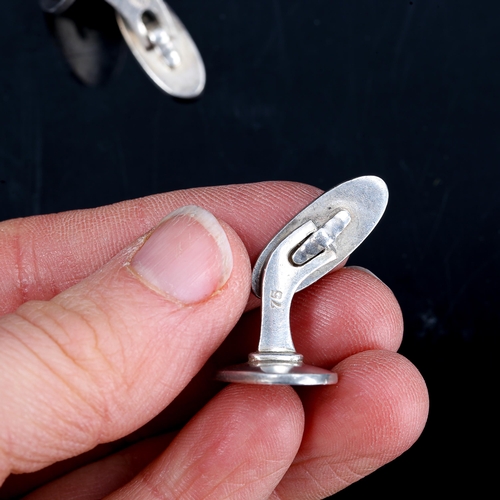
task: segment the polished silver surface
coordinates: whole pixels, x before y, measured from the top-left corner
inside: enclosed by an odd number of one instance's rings
[[[298,214],[272,239],[260,255],[254,267],[252,278],[252,287],[255,294],[260,297],[261,276],[262,270],[270,255],[280,243],[284,239],[299,227],[309,220],[313,221],[318,228],[323,226],[339,211],[344,210],[349,213],[351,220],[336,242],[339,251],[336,257],[308,277],[302,282],[297,291],[302,290],[333,269],[352,253],[372,231],[384,213],[388,200],[388,191],[385,182],[380,178],[373,176],[364,176],[346,182],[326,192]]]
[[[337,374],[327,370],[302,364],[297,366],[280,363],[263,365],[259,366],[248,363],[246,364],[229,367],[219,373],[217,378],[221,381],[227,382],[253,384],[276,385],[331,385],[337,383],[338,379]]]
[[[105,0],[114,6],[118,13],[117,18],[120,29],[133,54],[151,79],[163,90],[172,96],[183,98],[194,98],[200,95],[205,86],[206,80],[205,66],[194,42],[186,29],[172,10],[161,0]]]
[[[260,340],[257,352],[250,354],[248,363],[227,368],[217,375],[219,381],[264,384],[317,385],[334,384],[337,380],[336,374],[324,369],[303,364],[303,357],[295,351],[290,328],[290,310],[294,294],[313,283],[340,264],[353,252],[370,233],[383,215],[388,201],[388,192],[385,184],[379,177],[367,176],[349,181],[325,193],[292,219],[268,244],[258,259],[253,272],[253,292],[262,298],[262,310]]]
[[[351,221],[350,213],[345,210],[341,210],[322,227],[318,229],[302,243],[300,247],[293,253],[292,258],[293,263],[297,265],[302,265],[318,255],[325,250],[328,249],[335,253],[337,252],[336,245],[336,239],[345,228]]]
[[[169,6],[162,0],[104,0],[117,11],[117,21],[122,34],[130,49],[144,70],[161,89],[174,97],[185,98],[194,98],[200,95],[204,89],[206,81],[206,74],[204,64],[196,45],[187,30]],[[46,12],[53,14],[60,14],[72,5],[75,0],[40,0],[41,8]]]

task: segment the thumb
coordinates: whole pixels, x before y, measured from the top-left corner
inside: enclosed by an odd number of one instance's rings
[[[174,211],[152,232],[118,255],[98,272],[49,301],[35,301],[24,304],[14,313],[0,319],[0,483],[10,473],[30,472],[91,449],[98,444],[120,438],[141,426],[167,406],[192,378],[233,327],[244,309],[249,293],[250,268],[247,253],[241,241],[229,227],[201,208],[190,206]]]

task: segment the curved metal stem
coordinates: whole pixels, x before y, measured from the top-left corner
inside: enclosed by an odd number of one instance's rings
[[[293,252],[309,236],[317,231],[317,227],[312,221],[308,221],[283,240],[271,255],[264,271],[262,285],[262,307],[261,334],[258,353],[289,354],[295,353],[290,326],[290,312],[293,296],[304,279],[321,267],[336,258],[336,253],[331,249],[326,249],[320,254],[303,265],[295,265],[291,258]]]

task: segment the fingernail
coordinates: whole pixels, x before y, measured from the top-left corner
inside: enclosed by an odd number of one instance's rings
[[[205,300],[222,287],[227,281],[232,271],[233,261],[231,249],[226,233],[215,217],[207,211],[197,206],[186,206],[175,211],[166,217],[147,239],[131,260],[131,266],[148,284],[185,304],[191,304]]]

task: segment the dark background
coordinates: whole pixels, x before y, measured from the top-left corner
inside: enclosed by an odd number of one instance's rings
[[[172,0],[171,4],[192,34],[206,63],[208,81],[204,95],[196,102],[180,103],[155,88],[124,46],[120,47],[112,19],[94,15],[83,37],[100,33],[100,61],[96,87],[83,86],[73,75],[53,35],[58,27],[41,13],[35,0],[2,0],[0,10],[0,219],[91,207],[178,188],[279,179],[307,182],[325,189],[359,175],[374,174],[386,179],[390,192],[389,208],[378,228],[349,261],[370,268],[393,289],[402,306],[406,327],[402,353],[416,364],[428,383],[431,401],[429,422],[419,442],[400,458],[339,494],[338,498],[360,498],[368,494],[393,499],[432,493],[450,496],[471,494],[480,499],[494,486],[492,459],[484,455],[493,443],[498,412],[492,405],[498,394],[495,340],[500,327],[499,278],[500,234],[498,184],[500,180],[500,3],[492,0],[307,0],[203,0]]]

